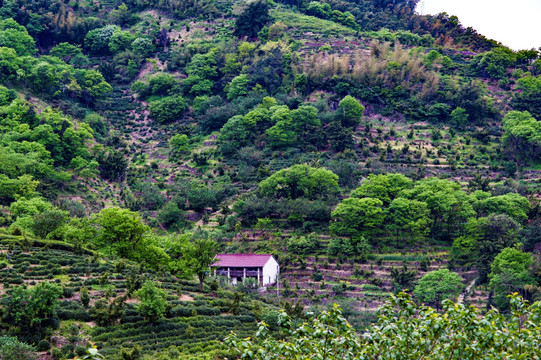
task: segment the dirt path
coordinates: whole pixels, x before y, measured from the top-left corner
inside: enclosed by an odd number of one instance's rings
[[[471,289],[474,286],[475,282],[475,278],[467,287],[458,297],[457,300],[457,304],[462,304],[466,295],[467,294],[469,293]]]

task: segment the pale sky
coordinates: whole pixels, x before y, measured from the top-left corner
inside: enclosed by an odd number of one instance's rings
[[[417,12],[425,15],[445,12],[451,15],[456,15],[465,27],[471,26],[484,36],[498,41],[514,50],[537,48],[541,47],[541,0],[421,0],[418,5]]]

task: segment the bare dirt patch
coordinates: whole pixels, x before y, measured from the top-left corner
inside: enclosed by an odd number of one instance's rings
[[[194,301],[194,298],[188,295],[184,294],[182,294],[181,296],[180,294],[179,300],[182,301]]]

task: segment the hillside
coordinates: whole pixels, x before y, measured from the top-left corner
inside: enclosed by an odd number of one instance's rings
[[[13,336],[39,350],[41,359],[84,357],[92,342],[107,359],[222,359],[233,354],[230,343],[223,342],[231,330],[241,337],[254,337],[262,320],[269,324],[273,336],[284,336],[277,316],[283,307],[296,326],[339,305],[358,333],[369,330],[391,294],[409,293],[413,302],[441,309],[447,299],[485,311],[494,307],[506,315],[512,306],[508,294],[516,292],[532,303],[541,299],[541,231],[539,205],[541,186],[541,57],[537,50],[513,51],[467,27],[451,15],[422,16],[414,12],[417,1],[353,0],[293,1],[289,0],[51,1],[4,0],[0,9],[0,181],[1,311],[0,335]],[[271,253],[280,264],[280,282],[259,293],[250,282],[236,287],[213,275],[208,269],[216,253]],[[33,304],[37,292],[50,302]],[[81,298],[87,290],[91,300],[84,307]],[[153,306],[139,306],[146,295]],[[26,301],[36,312],[21,310]]]

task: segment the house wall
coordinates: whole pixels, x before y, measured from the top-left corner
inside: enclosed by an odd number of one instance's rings
[[[270,285],[276,283],[279,273],[279,265],[272,255],[263,268],[263,285]]]

